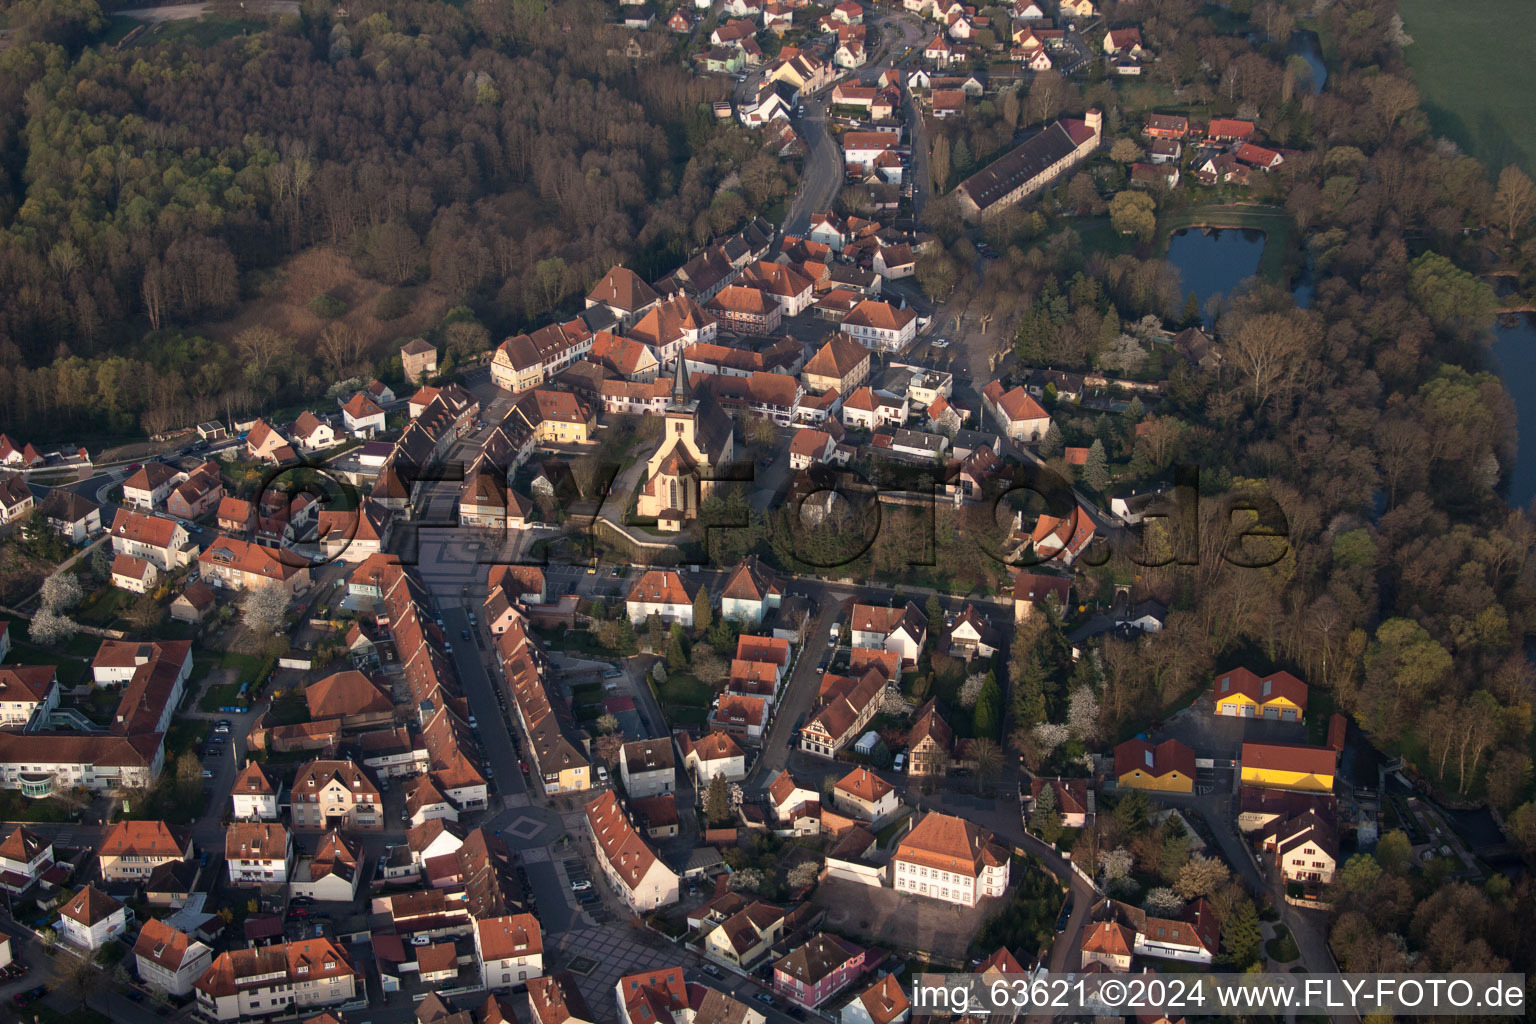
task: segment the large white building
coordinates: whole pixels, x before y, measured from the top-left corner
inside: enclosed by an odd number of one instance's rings
[[[675,792],[676,767],[673,747],[669,738],[637,740],[620,747],[619,768],[627,796],[632,800]]]
[[[634,911],[641,912],[676,903],[679,897],[679,878],[661,860],[635,829],[614,793],[610,791],[587,805],[585,813],[598,862],[617,895]]]
[[[995,842],[991,833],[964,819],[930,811],[901,841],[891,863],[892,885],[899,892],[919,895],[967,906],[975,906],[982,898],[1002,896],[1009,884],[1009,853]]]
[[[206,1019],[219,1022],[297,1014],[304,1015],[309,1008],[348,1003],[357,996],[357,972],[341,948],[326,938],[313,939],[221,953],[194,985],[198,1012]]]

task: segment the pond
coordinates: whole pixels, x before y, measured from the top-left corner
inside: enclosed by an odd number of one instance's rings
[[[1509,503],[1516,507],[1526,507],[1536,496],[1536,391],[1529,383],[1536,380],[1536,315],[1526,314],[1515,317],[1501,317],[1495,328],[1492,350],[1515,406],[1517,415],[1517,455],[1515,467],[1509,481]]]
[[[1322,91],[1327,79],[1327,68],[1322,56],[1319,38],[1315,32],[1308,30],[1300,30],[1291,35],[1287,48],[1287,53],[1305,59],[1311,70],[1310,91],[1315,94]]]
[[[1182,295],[1195,294],[1207,327],[1215,325],[1210,300],[1214,297],[1229,298],[1243,282],[1256,274],[1265,241],[1265,232],[1252,229],[1187,228],[1175,231],[1169,239],[1167,260],[1180,271]]]

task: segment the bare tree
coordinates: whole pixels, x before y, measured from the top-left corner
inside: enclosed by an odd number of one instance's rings
[[[1525,172],[1514,164],[1510,164],[1501,171],[1493,201],[1493,211],[1508,236],[1513,239],[1520,227],[1529,220],[1536,205],[1536,186]]]

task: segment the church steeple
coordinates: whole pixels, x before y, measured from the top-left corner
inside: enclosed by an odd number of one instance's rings
[[[680,351],[675,363],[672,393],[672,404],[680,407],[689,401],[689,387],[686,366],[686,360]]]

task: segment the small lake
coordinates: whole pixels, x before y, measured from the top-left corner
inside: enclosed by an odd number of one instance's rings
[[[1536,380],[1536,315],[1527,314],[1516,317],[1501,317],[1494,330],[1492,350],[1515,406],[1517,415],[1517,460],[1509,482],[1509,502],[1513,507],[1524,508],[1536,498],[1536,393],[1527,383]]]
[[[1319,38],[1316,33],[1310,30],[1302,30],[1293,33],[1288,43],[1287,54],[1303,57],[1311,69],[1310,92],[1314,94],[1321,92],[1326,82],[1328,74],[1326,65],[1322,56]]]
[[[1215,324],[1207,304],[1213,296],[1228,298],[1242,283],[1256,274],[1265,242],[1265,232],[1251,229],[1215,229],[1188,228],[1176,231],[1170,236],[1166,260],[1180,271],[1181,294],[1187,297],[1192,291],[1197,298],[1207,328]]]

